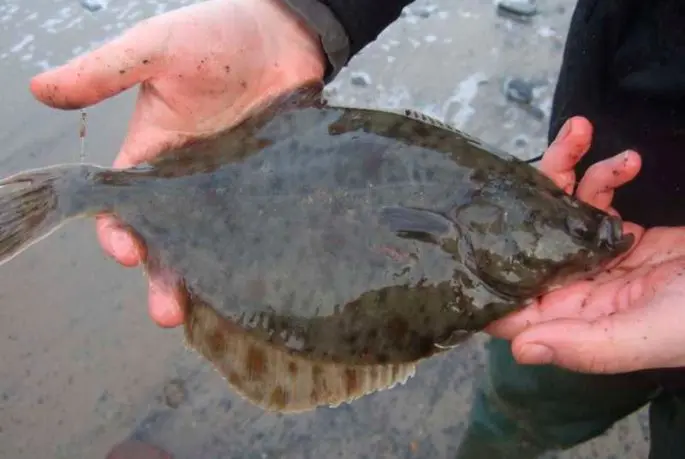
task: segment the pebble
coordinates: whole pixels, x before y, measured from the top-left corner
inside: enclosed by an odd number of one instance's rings
[[[537,6],[535,0],[499,0],[497,5],[498,9],[506,11],[508,13],[514,14],[522,16],[532,16],[538,13]]]
[[[527,137],[523,135],[518,135],[514,140],[514,146],[518,148],[523,148],[527,146],[528,144],[528,139]]]
[[[350,83],[355,86],[362,87],[368,87],[371,83],[371,77],[367,73],[361,72],[351,72]]]
[[[416,10],[415,14],[420,17],[424,18],[428,18],[429,17],[437,10],[437,6],[435,5],[427,5],[425,6],[417,7]]]
[[[98,0],[80,0],[80,3],[83,8],[93,13],[99,11],[104,8],[104,6],[102,2]]]
[[[168,407],[173,408],[178,408],[182,404],[186,397],[186,393],[183,382],[179,379],[174,379],[166,383],[163,389],[163,398],[164,402]]]
[[[533,85],[525,80],[518,78],[512,78],[505,81],[504,88],[504,92],[507,98],[507,99],[527,105],[531,103],[533,99]]]

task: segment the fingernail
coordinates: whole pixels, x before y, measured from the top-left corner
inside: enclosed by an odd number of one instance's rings
[[[561,140],[560,141],[565,139],[571,134],[572,130],[572,126],[573,124],[572,119],[568,119],[564,124],[560,130],[557,136],[557,140]]]
[[[135,251],[135,247],[129,235],[124,232],[124,231],[116,229],[112,229],[109,239],[110,246],[113,252],[117,254],[122,256],[127,255]]]
[[[543,365],[552,363],[554,356],[552,349],[546,346],[538,344],[527,344],[522,347],[519,354],[520,358],[519,359],[520,363],[525,364],[534,364]]]

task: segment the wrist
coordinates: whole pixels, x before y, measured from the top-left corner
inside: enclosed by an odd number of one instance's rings
[[[315,46],[320,54],[321,61],[324,65],[325,71],[324,79],[328,81],[335,77],[347,62],[350,56],[350,49],[348,37],[343,27],[327,6],[317,0],[267,0],[280,8],[295,21],[297,25],[308,37],[312,46]]]

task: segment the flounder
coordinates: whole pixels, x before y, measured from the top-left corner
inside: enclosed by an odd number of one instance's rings
[[[110,213],[126,224],[146,248],[145,270],[151,274],[163,268],[177,275],[187,296],[184,330],[187,344],[212,363],[238,394],[266,410],[295,413],[324,405],[334,406],[403,382],[414,373],[417,362],[455,346],[484,327],[553,288],[591,275],[632,246],[632,236],[623,232],[620,220],[568,195],[534,167],[439,122],[419,114],[332,106],[323,99],[321,83],[310,83],[277,98],[236,127],[168,151],[150,163],[121,171],[88,164],[64,164],[20,173],[0,181],[0,262],[5,262],[70,219]]]

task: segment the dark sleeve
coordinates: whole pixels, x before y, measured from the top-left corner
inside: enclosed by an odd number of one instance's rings
[[[319,36],[328,60],[328,67],[326,73],[326,81],[333,79],[352,57],[368,44],[376,39],[379,34],[400,16],[401,10],[414,0],[282,0],[303,19]]]
[[[685,130],[685,11],[682,0],[645,1],[641,0],[579,0],[571,20],[565,49],[554,97],[549,135],[551,142],[565,121],[576,114],[586,117],[593,126],[592,144],[576,166],[576,176],[581,177],[596,163],[627,149],[633,149],[640,153],[642,165],[636,178],[615,190],[612,205],[624,219],[648,227],[685,225]]]

